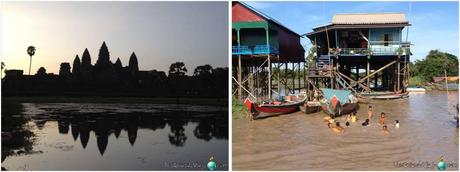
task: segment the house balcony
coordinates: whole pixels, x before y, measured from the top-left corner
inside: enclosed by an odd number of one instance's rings
[[[279,54],[279,52],[276,48],[265,45],[256,45],[252,47],[251,47],[243,45],[241,46],[232,46],[232,55],[258,55],[275,54]]]
[[[386,56],[408,55],[410,55],[410,43],[402,42],[389,42],[383,43],[379,41],[380,42],[372,42],[369,44],[369,48],[331,48],[330,51],[331,56],[332,55],[347,56],[365,56],[369,55]]]

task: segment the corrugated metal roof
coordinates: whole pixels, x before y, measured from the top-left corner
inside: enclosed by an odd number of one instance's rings
[[[275,23],[289,31],[299,36],[301,36],[296,32],[295,32],[282,24],[276,20],[272,18],[258,10],[249,5],[242,1],[237,1],[237,3],[239,3],[251,10],[255,12],[267,20],[271,21]]]
[[[393,24],[408,23],[408,21],[403,13],[361,13],[359,14],[338,14],[334,15],[332,20],[332,24]]]

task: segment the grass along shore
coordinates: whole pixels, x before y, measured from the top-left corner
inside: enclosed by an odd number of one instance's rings
[[[232,100],[232,118],[234,119],[238,119],[245,118],[248,113],[249,113],[246,107],[243,102],[241,102],[235,97],[233,97]]]

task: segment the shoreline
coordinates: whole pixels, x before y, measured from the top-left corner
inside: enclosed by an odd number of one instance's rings
[[[183,97],[179,98],[167,97],[65,97],[59,96],[45,97],[41,96],[31,97],[9,96],[2,96],[2,101],[8,102],[31,103],[112,103],[145,104],[180,104],[201,105],[224,106],[228,106],[228,98],[189,98]]]

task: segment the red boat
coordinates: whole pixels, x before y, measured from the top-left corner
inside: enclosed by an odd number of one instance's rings
[[[246,106],[251,114],[253,119],[259,119],[286,114],[287,114],[299,111],[299,106],[301,105],[305,102],[306,98],[307,97],[303,98],[299,98],[295,99],[295,97],[292,101],[282,102],[273,102],[260,104],[253,102],[248,98],[246,98],[245,103]]]

